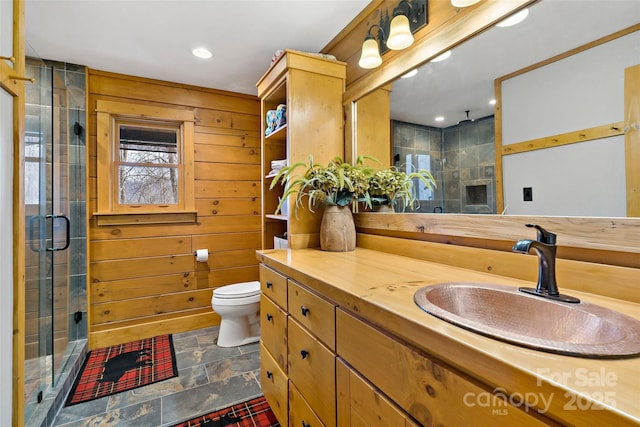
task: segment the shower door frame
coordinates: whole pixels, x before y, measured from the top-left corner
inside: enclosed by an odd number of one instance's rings
[[[12,0],[12,6],[13,24],[11,28],[4,28],[3,36],[12,36],[12,42],[13,50],[12,55],[2,54],[11,58],[10,60],[0,59],[0,89],[13,97],[13,112],[12,116],[13,128],[13,178],[12,189],[13,207],[11,212],[13,233],[11,243],[13,254],[12,266],[13,314],[12,336],[11,343],[1,343],[11,346],[12,367],[11,412],[12,425],[17,426],[23,425],[24,415],[24,381],[25,295],[24,291],[25,277],[25,219],[23,175],[24,146],[22,136],[24,132],[24,111],[25,75],[25,62],[24,1],[18,0]]]

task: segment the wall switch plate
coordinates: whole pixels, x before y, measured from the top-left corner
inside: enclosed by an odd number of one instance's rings
[[[532,191],[532,187],[524,187],[523,190],[523,200],[526,201],[531,201],[533,200]]]

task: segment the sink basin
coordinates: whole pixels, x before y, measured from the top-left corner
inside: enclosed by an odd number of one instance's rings
[[[622,358],[640,356],[640,321],[618,312],[596,305],[587,303],[571,304],[546,299],[519,292],[517,288],[499,285],[475,283],[444,283],[421,288],[414,295],[414,302],[429,314],[458,326],[495,339],[538,350],[566,355],[593,358]]]

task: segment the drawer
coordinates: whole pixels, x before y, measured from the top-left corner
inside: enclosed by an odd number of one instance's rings
[[[542,417],[535,417],[499,398],[489,388],[485,389],[461,376],[446,366],[411,348],[338,308],[336,316],[337,353],[350,365],[391,399],[395,404],[408,413],[420,423],[426,425],[468,425],[472,419],[474,425],[535,426],[549,425]],[[491,405],[469,404],[470,398],[472,403],[479,402],[483,399],[497,403]]]
[[[290,316],[294,318],[309,331],[323,342],[326,346],[335,352],[335,307],[332,303],[293,281],[289,280],[288,285],[288,299]]]
[[[288,321],[288,377],[296,386],[302,395],[325,425],[331,427],[335,426],[336,421],[335,376],[335,354],[311,335],[297,322],[289,316]]]
[[[285,373],[287,372],[287,315],[282,309],[267,297],[262,296],[260,300],[260,310],[261,342],[271,354],[274,359]]]
[[[266,348],[261,343],[260,348],[261,367],[260,374],[260,384],[263,393],[280,424],[284,426],[286,423],[288,415],[288,379],[282,370]]]
[[[260,267],[260,274],[261,290],[262,294],[267,296],[286,311],[287,309],[287,278],[279,273],[261,264]]]
[[[296,427],[304,426],[308,427],[325,426],[313,411],[309,405],[302,396],[293,383],[290,382],[289,393],[289,403],[290,407],[289,412],[289,426]]]

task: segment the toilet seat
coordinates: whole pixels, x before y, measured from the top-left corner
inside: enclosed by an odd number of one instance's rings
[[[260,295],[261,292],[260,287],[260,282],[254,281],[249,282],[245,282],[229,285],[214,289],[213,296],[216,299],[231,299],[246,298]]]

